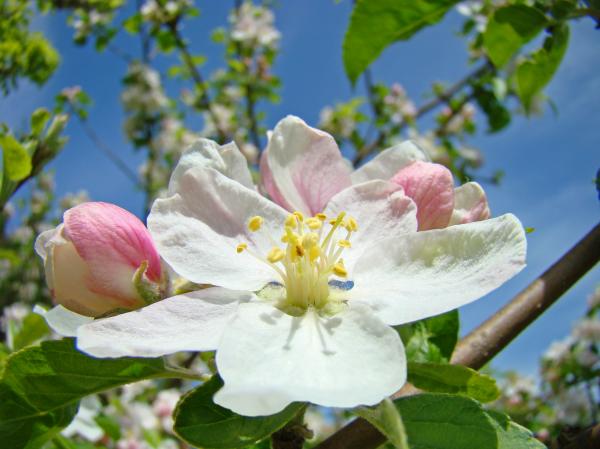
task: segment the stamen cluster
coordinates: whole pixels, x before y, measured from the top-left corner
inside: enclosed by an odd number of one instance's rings
[[[252,253],[245,242],[237,246],[237,253],[245,251],[272,267],[279,275],[286,290],[285,306],[292,309],[306,310],[309,306],[321,309],[327,306],[330,300],[330,277],[335,276],[344,278],[348,275],[341,256],[343,251],[351,247],[350,239],[352,234],[359,229],[356,220],[342,212],[335,218],[328,221],[328,217],[322,212],[306,219],[301,212],[297,211],[287,217],[284,224],[284,232],[280,239],[284,247],[271,238],[273,246],[265,256]],[[248,229],[253,232],[259,232],[263,223],[263,217],[255,216],[248,221]],[[346,231],[340,239],[339,231]]]

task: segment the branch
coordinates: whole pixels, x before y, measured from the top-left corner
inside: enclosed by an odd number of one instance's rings
[[[578,435],[573,439],[566,445],[561,448],[564,449],[597,449],[600,445],[600,424],[596,424],[596,425],[589,428],[584,431]]]
[[[420,118],[441,105],[449,102],[453,97],[474,80],[488,74],[494,67],[487,61],[484,64],[451,86],[431,100],[425,103],[418,108],[414,118],[415,120]],[[354,167],[362,162],[362,160],[378,147],[383,144],[386,138],[385,132],[380,130],[375,140],[361,148],[357,153],[353,161]],[[407,121],[401,124],[400,130],[407,126]],[[369,79],[364,78],[368,86],[371,82],[369,73]],[[375,114],[376,110],[372,104]],[[365,77],[367,76],[367,72],[365,72]]]
[[[458,343],[450,363],[464,365],[477,370],[489,361],[547,309],[565,292],[572,286],[600,260],[600,222],[590,232],[544,273],[516,296],[504,307]],[[386,441],[385,437],[364,419],[358,418],[332,435],[314,449],[375,449]],[[412,385],[408,384],[393,396],[398,397],[419,393]],[[570,446],[564,449],[574,449],[579,446]]]
[[[77,114],[72,105],[68,102],[71,115],[77,118],[84,132],[93,143],[116,167],[119,170],[138,188],[143,189],[144,187],[140,182],[136,174],[96,133],[92,127]]]
[[[227,139],[227,134],[220,126],[216,115],[213,110],[211,105],[212,103],[208,91],[208,86],[200,72],[195,64],[187,46],[178,29],[176,22],[170,22],[168,25],[175,38],[177,48],[180,50],[184,62],[190,73],[195,84],[201,95],[202,105],[207,111],[217,131],[219,140],[223,142]]]

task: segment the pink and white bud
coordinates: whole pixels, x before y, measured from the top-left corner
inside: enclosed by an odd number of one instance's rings
[[[439,164],[417,161],[399,170],[391,179],[392,182],[402,187],[406,195],[410,197],[417,205],[418,230],[438,229],[446,227],[450,220],[454,206],[454,190],[452,174],[447,168]]]
[[[137,217],[116,205],[99,202],[86,202],[64,212],[64,223],[53,229],[42,233],[36,241],[36,251],[44,261],[46,280],[55,302],[70,310],[83,315],[96,317],[118,309],[132,310],[140,307],[156,299],[162,279],[162,271],[160,258],[147,229]]]
[[[455,189],[451,172],[441,164],[420,161],[416,161],[397,172],[390,180],[403,188],[406,195],[412,199],[417,206],[418,229],[421,231],[426,230],[443,228],[454,225],[484,220],[490,218],[490,212],[485,194],[480,185],[474,182],[467,183]]]

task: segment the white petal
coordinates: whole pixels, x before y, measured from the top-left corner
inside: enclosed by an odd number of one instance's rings
[[[333,317],[325,318],[310,310],[301,317],[291,317],[265,303],[248,303],[240,306],[234,319],[227,328],[217,351],[216,363],[225,385],[214,397],[215,402],[240,414],[248,416],[268,415],[278,412],[293,401],[306,401],[325,406],[346,407],[375,404],[396,391],[404,384],[406,377],[406,363],[404,349],[398,334],[375,317],[368,306],[356,303]]]
[[[268,143],[267,152],[268,167],[271,171],[272,179],[277,188],[280,195],[285,199],[285,203],[294,209],[309,215],[321,212],[331,197],[338,192],[351,185],[349,170],[333,137],[327,133],[311,127],[297,117],[289,116],[278,122]]]
[[[190,168],[201,167],[210,167],[249,188],[254,190],[254,185],[252,181],[252,177],[248,167],[247,160],[239,150],[234,142],[232,142],[222,146],[211,140],[202,138],[189,147],[182,155],[173,173],[169,182],[169,193],[172,194],[179,190],[179,182],[184,173]]]
[[[94,318],[82,315],[71,311],[60,305],[56,306],[47,312],[43,307],[36,305],[33,310],[36,313],[40,315],[44,318],[51,329],[58,334],[65,337],[73,337],[77,335],[77,330],[79,326],[92,322]]]
[[[441,229],[402,235],[395,239],[383,241],[364,253],[355,266],[353,275],[354,287],[350,292],[351,298],[370,304],[383,322],[392,325],[406,323],[451,310],[475,300],[497,288],[525,267],[526,242],[524,230],[518,219],[510,214],[493,219]]]
[[[351,178],[353,184],[361,183],[366,181],[378,179],[384,180],[388,180],[402,168],[416,160],[429,161],[428,156],[417,146],[415,142],[408,140],[387,149],[383,151],[352,173]]]
[[[363,251],[382,239],[394,237],[407,232],[416,232],[418,226],[416,212],[416,207],[413,201],[405,195],[400,187],[388,181],[374,180],[352,186],[335,195],[329,202],[325,211],[327,216],[334,217],[343,211],[355,218],[358,224],[358,231],[351,236],[351,248],[344,250],[343,255],[346,268],[352,272],[352,267]],[[339,238],[345,238],[341,234]]]
[[[236,309],[241,302],[249,301],[255,296],[248,292],[235,291],[214,287],[165,299],[138,310],[108,318],[100,319],[79,328],[77,335],[77,345],[80,350],[97,357],[113,357],[130,356],[153,357],[183,351],[203,351],[216,349],[224,328],[235,313]]]
[[[469,182],[459,187],[454,190],[454,208],[449,225],[461,224],[488,219],[490,216],[490,212],[485,192],[479,184],[475,182]]]
[[[272,239],[278,239],[283,231],[283,223],[288,213],[253,190],[248,189],[237,182],[210,168],[189,169],[180,179],[177,191],[172,197],[155,201],[148,219],[148,226],[160,254],[180,276],[194,282],[216,285],[236,290],[256,291],[269,282],[278,279],[276,272],[269,266],[253,257],[246,251],[238,254],[235,249],[239,243],[247,243],[250,251],[264,257],[272,246]],[[246,224],[255,214],[264,217],[264,223],[259,232],[251,233]]]

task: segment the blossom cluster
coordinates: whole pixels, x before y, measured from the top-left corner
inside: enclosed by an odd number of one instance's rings
[[[78,349],[97,357],[143,356],[152,357],[184,351],[216,351],[216,367],[225,384],[213,401],[244,416],[273,415],[295,400],[333,407],[371,406],[397,391],[406,380],[406,355],[398,333],[391,327],[445,312],[477,299],[523,269],[526,246],[522,225],[512,214],[491,219],[484,191],[474,181],[455,188],[451,173],[443,166],[429,162],[426,155],[410,141],[390,148],[352,173],[331,136],[292,116],[281,120],[272,133],[260,161],[261,181],[257,191],[244,156],[233,143],[223,146],[202,138],[184,153],[170,179],[167,196],[154,202],[146,228],[137,218],[116,206],[103,203],[85,203],[66,212],[61,225],[38,236],[35,249],[44,260],[48,282],[58,306],[44,314],[49,324],[60,334],[77,337]],[[176,278],[197,286],[182,290],[175,287]],[[252,362],[260,352],[262,363]]]

